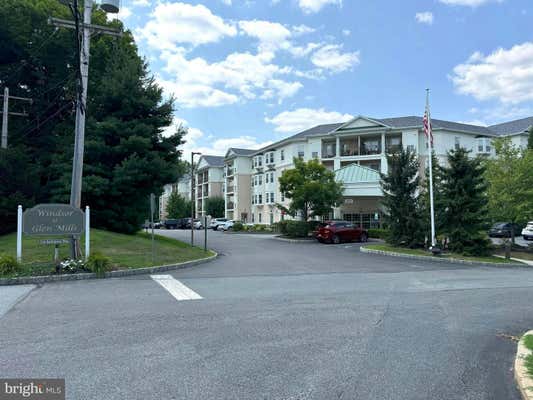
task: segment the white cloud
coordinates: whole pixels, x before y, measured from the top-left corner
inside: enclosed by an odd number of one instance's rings
[[[271,118],[266,117],[265,122],[275,125],[275,131],[283,133],[296,133],[320,124],[336,123],[343,122],[350,120],[353,116],[349,114],[344,114],[333,111],[327,111],[323,108],[318,109],[304,108],[300,108],[292,111],[285,111],[278,114]]]
[[[269,53],[252,54],[248,53],[232,53],[220,62],[209,63],[203,58],[188,59],[185,49],[175,52],[163,52],[161,57],[166,63],[165,71],[175,77],[172,81],[160,79],[160,83],[168,90],[176,96],[176,101],[184,107],[209,107],[235,103],[242,99],[253,99],[259,96],[263,98],[275,98],[280,102],[289,97],[293,96],[303,85],[299,82],[286,81],[280,78],[290,73],[291,69],[287,67],[281,67],[271,62],[273,55]]]
[[[360,63],[360,51],[353,52],[341,53],[342,45],[330,44],[331,45],[326,45],[317,50],[311,57],[311,62],[317,67],[337,73],[350,69]]]
[[[508,49],[499,48],[491,54],[486,56],[479,52],[474,53],[464,64],[460,64],[455,67],[451,79],[459,93],[471,95],[480,100],[499,99],[502,103],[515,104],[533,100],[533,42],[527,42]]]
[[[260,43],[259,48],[260,51],[275,51],[280,48],[286,48],[290,47],[288,40],[291,36],[291,32],[286,27],[279,23],[261,20],[252,20],[248,21],[239,21],[239,28],[247,35],[258,39]]]
[[[502,2],[504,0],[438,0],[442,3],[449,5],[453,5],[466,6],[475,7],[488,3],[492,1]]]
[[[346,36],[350,36],[351,34],[351,30],[347,29],[343,29],[342,32],[343,35]]]
[[[206,135],[201,129],[190,127],[186,120],[175,117],[172,127],[167,128],[168,135],[173,134],[177,126],[181,125],[187,128],[187,133],[184,138],[185,143],[178,148],[183,152],[182,158],[186,160],[190,160],[191,152],[199,152],[205,155],[214,155],[223,156],[230,147],[252,149],[258,149],[273,143],[270,141],[261,142],[256,137],[248,135],[243,135],[232,137],[225,137],[214,140],[212,135]]]
[[[221,0],[223,4],[230,6],[232,5],[232,0]]]
[[[323,7],[329,4],[342,6],[342,0],[298,0],[298,4],[302,11],[307,14],[319,12]]]
[[[294,35],[297,36],[303,35],[315,32],[317,30],[313,28],[303,24],[297,26],[293,26],[292,30]]]
[[[136,33],[139,38],[146,40],[149,47],[160,49],[176,49],[177,44],[184,43],[194,45],[216,42],[226,36],[234,37],[237,33],[237,29],[231,24],[226,23],[221,17],[215,15],[206,7],[202,5],[193,5],[177,2],[179,3],[159,3],[151,15],[151,19],[146,24],[143,28],[138,29]]]
[[[148,0],[133,0],[132,2],[133,6],[137,6],[142,7],[150,6],[150,1]]]
[[[416,21],[419,23],[430,25],[432,25],[434,20],[434,16],[432,12],[417,12],[415,16]]]

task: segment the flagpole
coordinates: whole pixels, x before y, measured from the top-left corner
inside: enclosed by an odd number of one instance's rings
[[[431,247],[433,248],[436,246],[435,233],[434,203],[433,194],[433,185],[432,162],[433,138],[432,131],[430,111],[429,102],[429,96],[430,88],[426,89],[427,93],[426,102],[426,109],[428,124],[428,133],[427,137],[428,143],[429,174],[430,213],[431,217]]]

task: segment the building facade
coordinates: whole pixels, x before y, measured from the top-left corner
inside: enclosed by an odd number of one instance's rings
[[[194,186],[195,184],[195,212],[196,218],[200,218],[206,216],[205,208],[207,199],[210,197],[224,197],[224,157],[218,156],[202,155],[199,160],[195,173]]]
[[[246,149],[229,149],[222,163],[224,167],[223,180],[227,218],[259,224],[270,224],[288,218],[275,204],[290,205],[279,190],[278,179],[285,169],[293,168],[293,158],[298,157],[306,160],[317,159],[329,169],[335,171],[336,177],[344,185],[344,203],[338,208],[333,210],[333,216],[356,222],[368,228],[379,226],[381,218],[380,200],[382,196],[379,181],[379,173],[387,173],[386,155],[402,147],[410,149],[419,156],[422,171],[427,161],[427,142],[423,129],[423,118],[414,116],[379,119],[359,116],[345,123],[319,125],[255,151]],[[472,155],[495,156],[492,139],[500,137],[509,137],[512,143],[519,147],[527,147],[527,130],[533,123],[533,117],[487,127],[433,119],[434,152],[441,163],[445,164],[447,151],[461,147],[470,150]]]

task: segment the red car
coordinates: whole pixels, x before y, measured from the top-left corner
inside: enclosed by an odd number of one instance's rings
[[[357,241],[364,242],[368,241],[368,230],[354,226],[351,222],[343,221],[328,221],[320,226],[315,236],[320,243],[330,243],[337,244],[343,242]]]

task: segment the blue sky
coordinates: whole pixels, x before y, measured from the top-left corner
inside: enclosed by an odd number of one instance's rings
[[[320,123],[340,122],[356,115],[386,117],[424,114],[425,87],[432,89],[432,117],[481,124],[489,124],[533,115],[533,32],[530,28],[533,9],[531,0],[226,0],[183,1],[122,0],[122,11],[119,17],[134,34],[140,50],[149,62],[151,70],[168,95],[173,93],[176,99],[176,121],[189,127],[188,142],[184,147],[186,154],[193,149],[212,154],[222,154],[229,146],[254,148]]]

